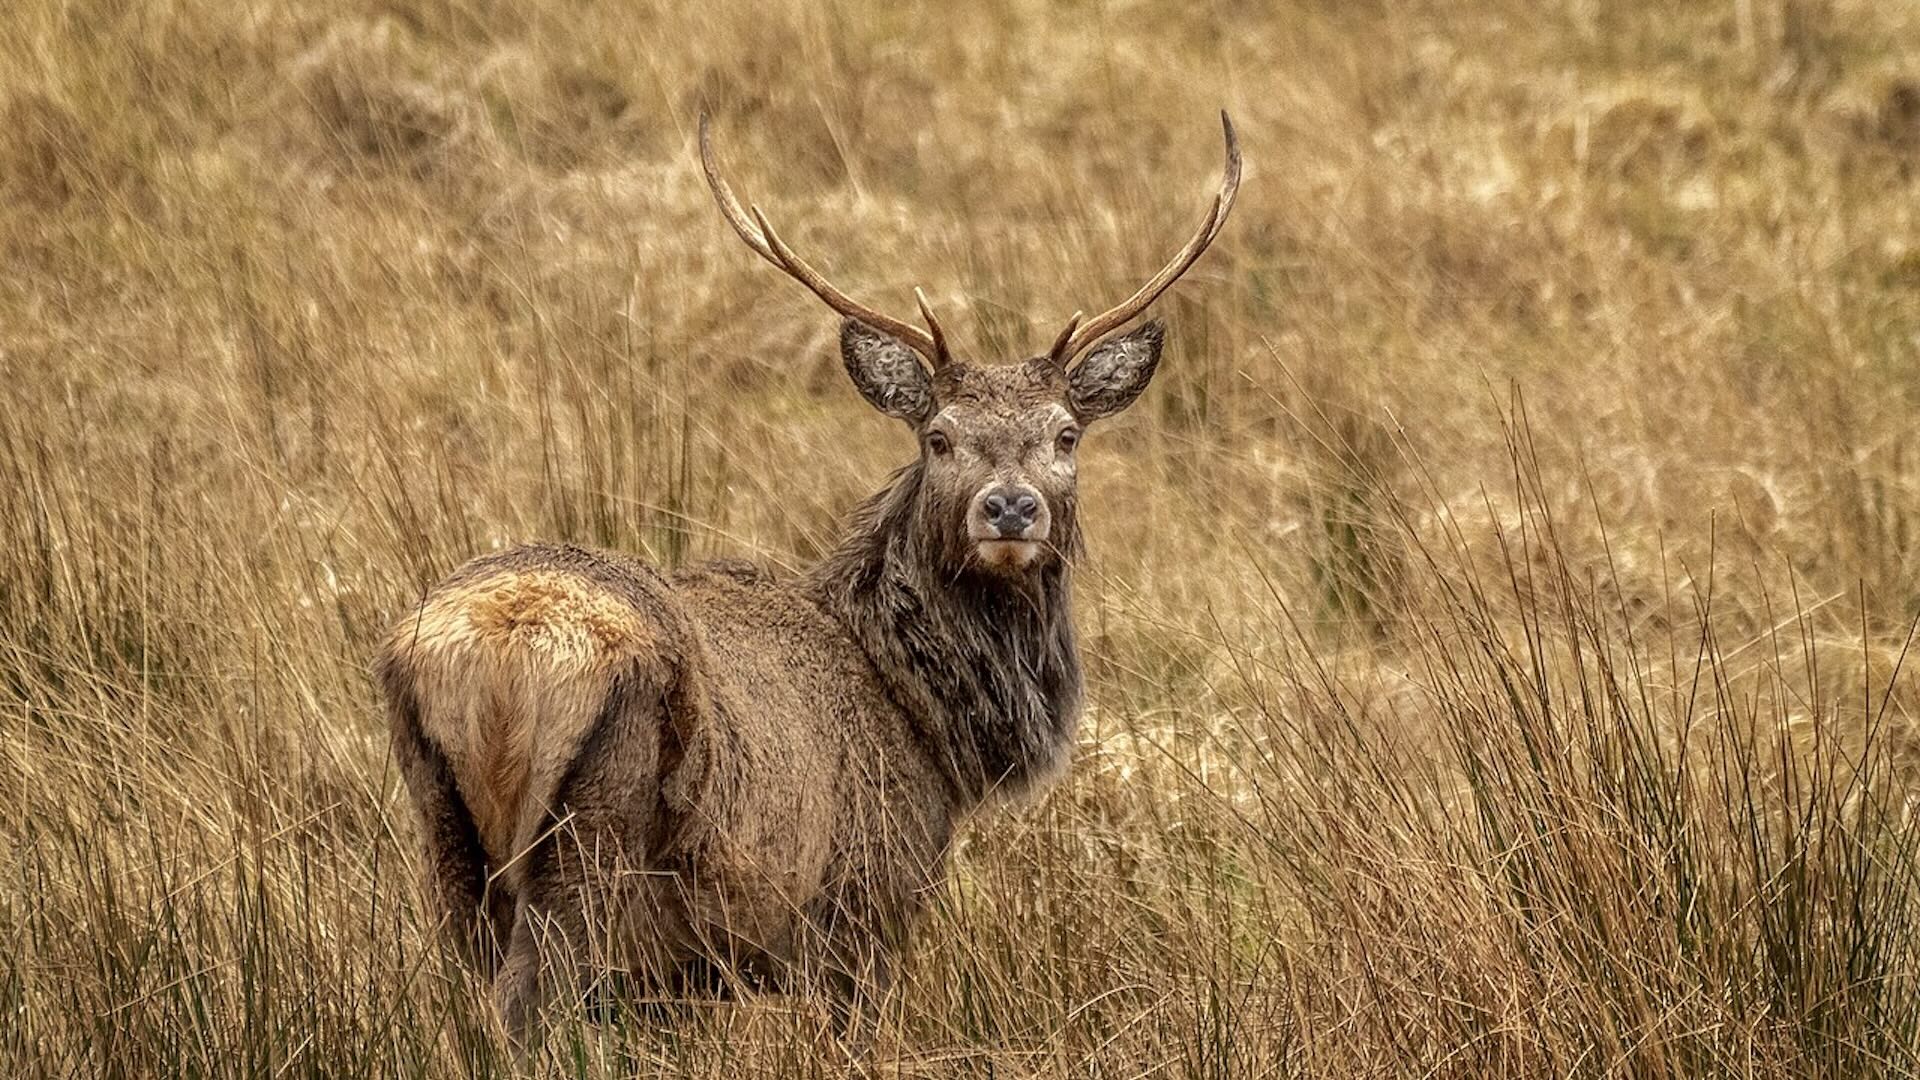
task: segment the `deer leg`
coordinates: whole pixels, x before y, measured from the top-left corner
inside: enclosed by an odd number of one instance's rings
[[[465,960],[483,973],[490,973],[504,939],[498,918],[500,891],[488,889],[486,856],[475,827],[444,756],[422,733],[411,695],[403,689],[390,695],[390,720],[397,763],[417,809],[424,856],[424,886],[447,936]]]
[[[839,1035],[850,1044],[863,1045],[871,1041],[878,1027],[880,1016],[892,991],[895,966],[891,951],[877,944],[870,944],[860,949],[851,962],[840,965],[831,973],[833,1015]]]
[[[530,919],[524,911],[515,920],[503,965],[495,980],[494,989],[496,1004],[502,1023],[510,1037],[517,1043],[524,1042],[532,1021],[542,1005],[540,990],[541,958]]]
[[[837,1034],[850,1045],[860,1046],[872,1040],[880,1014],[891,991],[901,937],[896,931],[900,921],[886,918],[870,904],[841,897],[824,909],[813,921],[818,961],[815,977],[826,998]]]
[[[599,980],[615,969],[617,958],[612,942],[625,904],[621,855],[628,817],[617,807],[567,805],[565,821],[548,821],[550,834],[525,855],[528,865],[519,887],[520,898],[506,961],[494,988],[504,1025],[516,1040],[522,1040],[553,994],[566,994],[584,1002]]]
[[[636,952],[643,957],[660,949],[634,948],[633,937],[656,922],[645,916],[660,903],[660,875],[646,872],[659,811],[657,767],[665,717],[660,694],[637,666],[614,678],[600,713],[550,799],[552,807],[526,849],[517,888],[518,904],[506,960],[494,987],[503,1022],[516,1040],[523,1040],[551,993],[566,993],[583,1002],[602,978],[626,967]]]

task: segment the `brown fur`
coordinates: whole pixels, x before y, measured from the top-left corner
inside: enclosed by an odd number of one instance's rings
[[[535,731],[540,726],[545,747],[578,745],[605,694],[613,673],[623,665],[644,661],[660,641],[639,612],[585,578],[547,570],[497,573],[435,593],[402,632],[396,655],[404,654],[415,674],[414,693],[433,700],[433,711],[421,715],[422,734],[444,752],[490,859],[502,863],[521,846],[519,814],[525,806],[551,798],[549,776],[533,801],[526,798],[534,770]]]
[[[625,969],[662,988],[682,988],[710,969],[782,980],[811,969],[854,994],[880,986],[963,815],[996,793],[1024,791],[1062,767],[1080,708],[1081,675],[1069,612],[1070,561],[1079,549],[1072,437],[1087,419],[1065,374],[1043,360],[998,367],[949,366],[933,376],[895,361],[898,343],[851,324],[844,339],[855,380],[876,404],[907,401],[924,451],[857,512],[847,538],[829,559],[794,581],[728,563],[665,576],[625,555],[538,544],[474,560],[429,594],[387,637],[378,663],[398,758],[421,815],[431,891],[480,963],[504,962],[495,984],[509,1028],[523,1030],[539,1002],[542,971]],[[1028,542],[981,541],[980,493],[1010,484],[1038,499]],[[1157,326],[1114,346],[1159,353]],[[1123,367],[1143,386],[1153,359]]]

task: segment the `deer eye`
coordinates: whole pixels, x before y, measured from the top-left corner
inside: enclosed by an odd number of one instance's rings
[[[1069,427],[1061,431],[1057,438],[1058,451],[1064,454],[1073,452],[1080,438],[1080,431],[1076,428]]]
[[[929,432],[926,437],[928,449],[935,455],[943,456],[950,452],[951,446],[948,436],[943,432],[935,430]]]

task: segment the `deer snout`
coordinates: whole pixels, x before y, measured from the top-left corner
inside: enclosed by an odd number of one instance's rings
[[[1020,538],[1032,523],[1038,509],[1038,502],[1034,495],[1019,492],[1014,489],[1001,489],[988,494],[982,502],[982,511],[988,522],[1003,537]]]
[[[1015,484],[997,484],[985,489],[975,498],[972,533],[977,540],[1041,541],[1046,539],[1050,522],[1045,503],[1037,491],[1025,485]]]

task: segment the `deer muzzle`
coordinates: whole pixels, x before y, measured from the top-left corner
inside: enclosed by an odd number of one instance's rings
[[[983,488],[975,495],[969,516],[968,531],[982,561],[998,569],[1017,569],[1029,565],[1042,554],[1050,533],[1051,517],[1045,498],[1035,489],[1025,484],[997,482]]]

